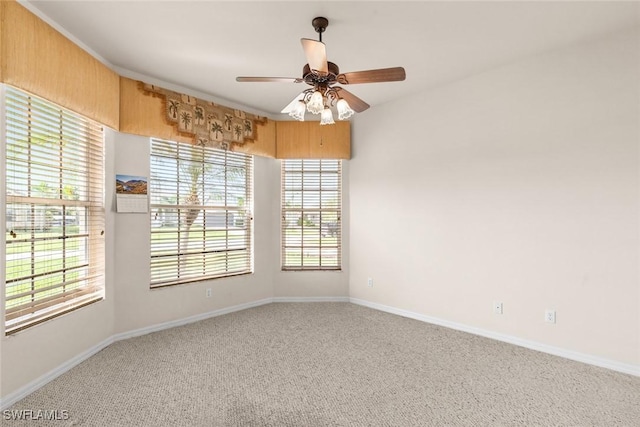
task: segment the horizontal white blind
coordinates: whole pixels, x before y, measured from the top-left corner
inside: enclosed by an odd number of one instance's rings
[[[151,288],[252,272],[252,170],[253,158],[249,155],[200,146],[152,139],[151,144],[151,175],[150,180],[151,224]]]
[[[341,270],[341,216],[342,182],[341,161],[324,159],[288,159],[282,161],[281,173],[282,217],[282,270]]]
[[[104,156],[103,152],[104,138],[101,126],[51,103],[6,86],[5,95],[6,137],[6,292],[5,329],[8,334],[103,298],[104,292]]]

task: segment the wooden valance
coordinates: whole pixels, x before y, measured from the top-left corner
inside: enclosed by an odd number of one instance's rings
[[[263,117],[127,78],[118,75],[22,6],[13,0],[0,0],[0,81],[37,95],[121,132],[182,142],[217,147],[249,154],[274,158],[350,158],[350,128],[348,122],[329,126],[320,126],[316,123],[302,123],[276,122]]]
[[[275,157],[275,123],[267,118],[255,115],[152,85],[142,82],[122,77],[120,77],[120,131],[134,134],[208,146],[268,157]]]
[[[92,56],[19,4],[12,0],[4,1],[0,2],[0,81],[53,102],[114,129],[118,129],[119,121],[119,76]]]

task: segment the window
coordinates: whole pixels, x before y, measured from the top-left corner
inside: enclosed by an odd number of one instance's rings
[[[282,270],[341,270],[341,160],[283,160],[281,169],[282,197]]]
[[[151,170],[150,185],[151,207],[151,284],[152,288],[252,272],[252,157],[244,154],[181,143],[157,140],[151,140]]]
[[[9,334],[102,299],[104,295],[104,153],[104,138],[101,126],[49,102],[8,87],[4,87],[6,143],[5,161],[6,187],[5,331]]]

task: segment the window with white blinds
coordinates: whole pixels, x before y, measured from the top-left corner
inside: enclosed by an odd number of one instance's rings
[[[341,270],[341,182],[341,160],[309,159],[288,159],[282,161],[281,171],[282,241],[282,270]]]
[[[252,248],[252,156],[244,154],[200,146],[152,139],[151,144],[151,175],[150,180],[151,216],[151,288],[209,279],[251,273],[253,257]]]
[[[101,126],[49,102],[4,85],[4,109],[6,136],[5,167],[6,187],[5,332],[9,334],[102,299],[104,294],[104,138]]]

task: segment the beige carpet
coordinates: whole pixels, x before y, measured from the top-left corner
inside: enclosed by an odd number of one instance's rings
[[[115,343],[10,408],[33,410],[68,410],[68,421],[6,422],[2,425],[105,426],[505,426],[517,425],[592,426],[640,426],[640,378],[619,373],[347,303],[275,303]]]

